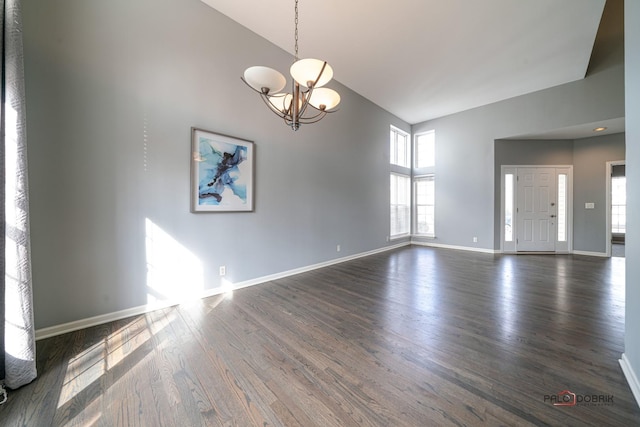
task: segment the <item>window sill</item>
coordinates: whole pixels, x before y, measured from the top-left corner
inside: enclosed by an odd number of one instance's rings
[[[411,238],[411,235],[408,233],[406,234],[391,236],[389,238],[389,242],[394,241]]]

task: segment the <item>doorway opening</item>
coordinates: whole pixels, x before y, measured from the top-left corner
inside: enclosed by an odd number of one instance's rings
[[[620,257],[625,257],[626,217],[626,168],[625,161],[611,161],[606,163],[607,183],[607,219],[606,223],[607,229],[607,256]]]

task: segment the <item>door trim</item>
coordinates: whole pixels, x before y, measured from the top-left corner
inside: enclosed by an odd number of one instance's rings
[[[558,250],[556,246],[556,252],[545,252],[554,254],[573,253],[573,165],[501,165],[500,178],[500,222],[499,226],[500,230],[500,253],[512,253],[525,254],[517,251],[516,236],[517,230],[514,229],[512,242],[505,242],[505,174],[512,174],[517,175],[518,168],[546,168],[565,169],[567,172],[567,241],[566,249]],[[512,227],[515,227],[517,220],[515,210],[512,222]],[[514,200],[517,200],[517,185],[514,185]]]

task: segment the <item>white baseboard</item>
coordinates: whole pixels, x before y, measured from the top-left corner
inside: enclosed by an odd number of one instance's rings
[[[637,376],[629,362],[628,357],[627,359],[626,354],[622,354],[621,358],[619,361],[621,367],[633,394],[639,406],[640,406],[640,382]]]
[[[117,320],[139,315],[185,302],[185,300],[180,301],[168,300],[158,303],[150,304],[134,307],[127,309],[83,319],[49,327],[38,329],[35,332],[35,339],[39,340],[67,333]]]
[[[500,251],[491,249],[473,247],[463,246],[450,245],[431,242],[426,241],[422,241],[412,240],[410,244],[415,245],[431,247],[449,249],[468,251],[492,254],[500,253]]]
[[[241,282],[230,284],[229,286],[221,287],[205,290],[201,295],[187,299],[162,301],[158,303],[148,304],[127,309],[44,328],[39,329],[35,331],[35,339],[39,340],[86,328],[122,319],[147,313],[156,310],[185,303],[191,300],[204,298],[225,293],[229,291],[256,285],[267,282],[341,263],[410,245],[409,241],[401,243],[387,246],[377,249],[298,268],[277,273]]]
[[[605,253],[601,252],[597,252],[581,251],[576,250],[572,251],[572,254],[577,255],[591,256],[600,257],[607,257],[609,256]]]

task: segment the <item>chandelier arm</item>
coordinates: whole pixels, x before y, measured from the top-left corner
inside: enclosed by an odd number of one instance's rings
[[[304,92],[305,97],[305,101],[301,107],[299,115],[302,116],[304,113],[308,105],[311,105],[311,107],[319,111],[322,111],[310,104],[310,101],[313,90],[323,74],[327,65],[328,65],[325,60],[321,69],[316,79],[310,87],[308,88],[307,92]]]
[[[323,65],[319,73],[317,78],[316,79],[313,84],[313,87],[315,87],[324,72],[325,69],[327,65],[327,62],[325,61],[324,60]]]
[[[322,118],[325,114],[326,116],[326,111],[324,111],[314,108],[316,107],[311,106],[315,112],[315,113],[304,116],[300,113],[299,118],[300,123],[306,124],[307,123],[312,123],[316,121],[311,121],[318,117]]]
[[[268,95],[261,93],[260,97],[267,106],[269,109],[271,111],[276,115],[281,118],[285,118],[288,114],[284,112],[283,112],[274,104],[273,103]]]
[[[306,116],[300,115],[300,120],[314,119],[315,118],[325,113],[325,111],[319,110],[312,106],[313,110],[314,110],[318,113],[311,114]]]
[[[317,113],[314,115],[306,116],[306,118],[314,118],[322,114],[326,114],[335,112],[336,110],[329,111],[325,110],[320,110],[312,106],[312,107]]]
[[[259,94],[261,95],[265,94],[262,91],[258,90],[253,87],[241,76],[240,78],[250,89]]]
[[[243,82],[252,90],[260,95],[260,97],[263,101],[269,108],[274,114],[283,119],[287,114],[282,112],[276,105],[271,102],[270,96],[261,91],[256,90],[256,89],[249,85],[243,77],[240,77]]]
[[[305,92],[301,92],[301,93],[304,97],[304,102],[303,102],[298,115],[301,116],[304,114],[307,108],[310,104],[309,102],[311,97],[311,94],[313,89],[309,87],[309,90]]]
[[[321,120],[327,114],[324,112],[322,112],[317,115],[310,118],[300,119],[299,122],[301,124],[312,124],[317,122]]]

